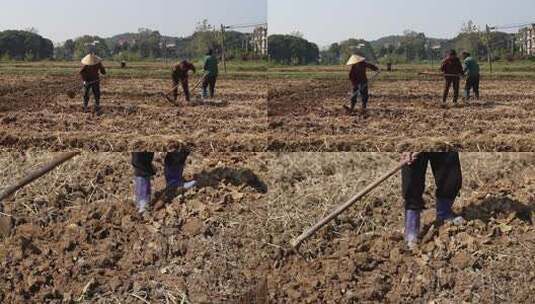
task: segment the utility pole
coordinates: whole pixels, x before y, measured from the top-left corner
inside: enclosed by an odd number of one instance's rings
[[[227,72],[226,62],[225,47],[225,27],[222,23],[221,25],[221,35],[222,53],[222,62],[223,60],[224,70],[226,74]]]
[[[490,44],[490,29],[491,29],[487,23],[486,27],[487,45],[487,53],[488,61],[490,69],[490,73],[492,73],[492,58]]]
[[[514,35],[511,35],[511,56],[514,57],[515,53],[515,48],[516,40]]]

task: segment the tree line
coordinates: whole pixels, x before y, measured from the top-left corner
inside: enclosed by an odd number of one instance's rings
[[[46,39],[34,32],[29,31],[7,30],[0,32],[0,58],[3,60],[24,60],[31,61],[51,58],[53,56],[54,48],[52,41],[48,39]]]
[[[272,62],[287,65],[318,64],[342,64],[353,54],[358,54],[373,62],[390,63],[407,63],[427,61],[440,61],[451,48],[460,51],[467,51],[480,59],[487,58],[488,50],[487,45],[490,45],[493,60],[509,59],[514,53],[518,54],[518,46],[513,43],[514,34],[499,32],[492,32],[488,35],[470,20],[462,26],[458,35],[452,39],[440,39],[428,37],[423,33],[410,30],[404,31],[402,35],[387,36],[374,41],[366,41],[362,39],[348,39],[344,41],[334,43],[320,51],[317,45],[308,41],[298,32],[287,35],[270,35],[269,40],[269,56]]]
[[[139,29],[137,33],[126,33],[107,38],[97,36],[85,35],[81,37],[70,39],[59,45],[54,46],[51,40],[42,37],[35,32],[25,31],[8,31],[0,32],[0,58],[7,60],[40,60],[45,59],[68,60],[78,60],[87,54],[90,50],[95,52],[99,57],[131,61],[162,58],[195,60],[203,56],[211,48],[218,54],[222,53],[222,32],[209,24],[206,19],[198,23],[193,34],[186,37],[176,37],[164,36],[158,31],[145,28]],[[225,53],[228,60],[236,59],[247,60],[253,60],[264,59],[259,55],[255,54],[252,47],[250,34],[236,31],[225,31],[224,35],[225,45]]]

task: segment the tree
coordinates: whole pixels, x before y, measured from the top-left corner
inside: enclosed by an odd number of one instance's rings
[[[75,43],[72,39],[68,39],[64,44],[63,46],[65,50],[65,56],[67,57],[66,59],[72,60],[74,56],[75,50]]]
[[[7,31],[0,32],[0,58],[5,56],[17,60],[38,60],[52,58],[54,51],[53,42],[37,34],[25,31],[9,30]]]
[[[268,44],[270,45],[269,52],[270,58],[275,62],[288,65],[296,65],[313,64],[319,62],[319,49],[317,45],[313,43],[311,43],[304,39],[289,35],[272,35],[268,37]]]
[[[362,39],[349,39],[340,43],[340,48],[341,60],[344,61],[348,59],[351,55],[356,54],[364,57],[370,61],[375,62],[377,61],[376,57],[375,52],[369,42]]]
[[[76,39],[74,42],[75,47],[74,56],[77,60],[83,58],[86,54],[92,50],[96,54],[101,57],[110,57],[110,52],[107,45],[105,40],[103,38],[96,36],[89,36],[87,35]]]

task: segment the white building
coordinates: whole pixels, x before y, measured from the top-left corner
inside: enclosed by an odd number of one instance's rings
[[[518,37],[517,41],[522,55],[528,55],[532,56],[535,55],[535,24],[531,24],[531,25],[523,28],[519,30]]]
[[[257,54],[265,56],[268,54],[268,36],[267,31],[268,33],[267,27],[263,26],[259,27],[257,27],[254,31],[252,35],[252,39],[251,43],[253,47],[253,51]]]

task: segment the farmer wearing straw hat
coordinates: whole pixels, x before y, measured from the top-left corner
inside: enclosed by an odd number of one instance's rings
[[[89,95],[91,89],[95,98],[95,112],[100,116],[100,80],[99,73],[105,75],[106,71],[102,63],[102,59],[97,56],[93,53],[90,53],[81,60],[82,66],[79,72],[81,76],[83,83],[84,92],[83,99],[83,111],[86,112],[88,111],[87,106],[88,108]]]
[[[454,96],[453,102],[456,104],[458,100],[460,83],[460,77],[464,74],[463,67],[460,60],[457,56],[456,50],[450,50],[447,57],[443,61],[440,70],[445,74],[445,86],[443,96],[443,103],[446,103],[450,88],[453,84]]]
[[[190,101],[190,94],[188,80],[189,76],[188,72],[191,71],[194,73],[196,72],[195,66],[191,63],[186,60],[184,60],[177,64],[173,68],[172,77],[174,90],[173,91],[173,100],[176,101],[178,94],[178,84],[180,83],[182,86],[186,101]]]
[[[458,152],[423,152],[418,154],[411,152],[406,152],[402,154],[402,162],[408,161],[408,165],[403,167],[402,172],[402,192],[405,203],[405,241],[409,248],[414,248],[418,242],[418,237],[420,230],[420,219],[421,211],[426,207],[422,197],[425,187],[425,180],[428,163],[430,162],[435,180],[436,188],[435,194],[436,198],[436,218],[438,223],[450,222],[456,225],[460,225],[464,223],[464,219],[452,212],[452,207],[455,199],[458,195],[462,185],[462,173]]]
[[[350,109],[345,106],[347,110],[352,112],[357,102],[358,95],[361,95],[362,99],[362,109],[366,110],[369,97],[368,88],[368,81],[366,73],[366,69],[370,69],[374,71],[378,71],[380,69],[374,65],[367,62],[365,58],[358,55],[354,54],[349,59],[346,65],[351,66],[349,77],[352,83],[353,89],[353,94],[351,100],[351,107]]]
[[[134,168],[134,194],[136,206],[140,214],[146,212],[151,201],[151,179],[155,174],[155,170],[152,164],[154,156],[154,152],[133,152],[131,162]],[[186,149],[166,153],[164,173],[167,185],[164,193],[163,204],[158,203],[152,208],[157,210],[163,207],[166,203],[170,203],[174,198],[179,189],[187,190],[196,186],[197,182],[194,180],[187,182],[184,181],[183,174],[187,158],[190,152]]]

